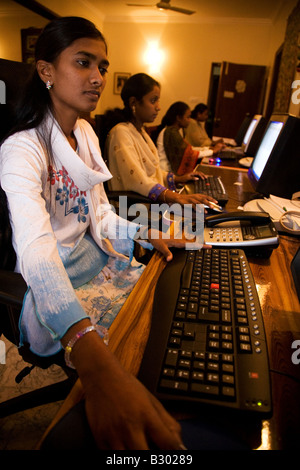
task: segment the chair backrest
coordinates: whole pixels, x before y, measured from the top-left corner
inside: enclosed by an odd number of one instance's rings
[[[99,140],[100,147],[103,158],[105,154],[104,152],[106,139],[108,134],[108,129],[106,128],[105,117],[103,114],[98,114],[94,116],[95,124],[94,130]]]
[[[18,98],[22,92],[27,80],[32,72],[32,66],[28,64],[4,59],[0,59],[0,78],[2,85],[0,112],[0,142],[6,135],[14,125],[13,118],[13,108]],[[12,234],[7,203],[7,199],[5,193],[1,187],[0,181],[0,269],[13,271],[16,263],[16,256],[12,244]]]
[[[9,215],[8,211],[6,195],[2,188],[0,186],[0,269],[8,271],[13,271],[15,267],[16,261],[16,255],[12,243],[12,231],[10,223]]]
[[[1,92],[0,119],[0,142],[14,125],[12,110],[18,98],[22,93],[26,83],[32,72],[32,65],[20,62],[3,59],[0,59],[0,70]]]
[[[17,345],[19,341],[18,321],[22,305],[22,300],[27,288],[26,284],[21,275],[14,272],[16,261],[16,255],[12,243],[12,231],[9,216],[6,195],[0,186],[0,335],[3,334],[8,340]]]

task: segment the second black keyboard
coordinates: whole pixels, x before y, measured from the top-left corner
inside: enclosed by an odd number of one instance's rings
[[[220,177],[208,175],[206,179],[202,180],[203,179],[196,180],[195,182],[187,184],[185,187],[188,193],[199,193],[207,195],[213,197],[221,206],[225,206],[229,199],[223,183]]]

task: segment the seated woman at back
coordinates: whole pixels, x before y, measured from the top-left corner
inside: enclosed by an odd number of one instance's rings
[[[151,77],[143,73],[139,73],[132,76],[127,80],[122,90],[121,95],[125,109],[112,111],[108,113],[110,117],[115,114],[115,122],[110,125],[111,129],[108,135],[105,147],[105,152],[113,178],[109,183],[110,189],[116,191],[134,191],[154,201],[185,204],[205,204],[210,205],[211,202],[216,202],[213,198],[200,194],[183,195],[176,192],[176,185],[200,178],[205,178],[204,174],[197,172],[191,172],[182,176],[178,176],[171,172],[165,172],[160,168],[157,150],[152,140],[144,128],[144,123],[149,123],[154,121],[159,111],[160,87],[159,83]]]
[[[209,113],[207,105],[200,103],[192,110],[190,120],[188,125],[185,131],[185,139],[193,146],[203,147],[204,146],[208,146],[212,149],[214,154],[218,153],[224,146],[222,140],[214,141],[209,137],[205,128],[205,123],[209,117]]]
[[[162,143],[166,158],[170,164],[172,171],[179,175],[183,175],[193,171],[200,158],[214,154],[210,149],[205,149],[195,146],[194,148],[184,137],[184,132],[190,121],[191,110],[187,104],[178,100],[170,106],[165,115],[162,121],[162,125],[163,129],[158,137],[157,142],[158,148],[162,149]]]

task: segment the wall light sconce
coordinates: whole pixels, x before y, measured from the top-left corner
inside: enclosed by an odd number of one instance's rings
[[[157,41],[152,41],[148,43],[148,48],[146,51],[144,55],[144,60],[148,67],[149,71],[149,73],[156,73],[160,72],[161,68],[162,65],[165,59],[165,53],[160,49]]]

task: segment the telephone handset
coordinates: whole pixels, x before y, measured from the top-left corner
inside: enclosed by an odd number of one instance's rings
[[[232,212],[213,215],[206,218],[206,225],[210,227],[223,222],[246,221],[252,224],[257,225],[267,224],[270,222],[270,218],[269,214],[264,213],[260,212],[244,211],[235,211],[237,212]]]
[[[268,214],[259,212],[254,212],[236,211],[238,212],[224,213],[206,217],[204,232],[204,242],[216,247],[253,247],[268,246],[274,248],[278,246],[279,242],[279,237],[276,229]]]

